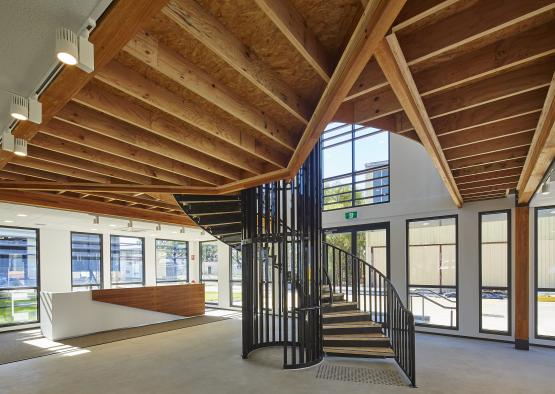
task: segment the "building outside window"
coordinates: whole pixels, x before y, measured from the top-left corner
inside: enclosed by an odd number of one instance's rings
[[[416,324],[454,329],[458,327],[457,318],[457,289],[458,285],[457,274],[457,216],[452,216],[413,220],[407,220],[407,237],[408,291],[409,307],[413,312]]]
[[[479,217],[480,227],[480,309],[480,331],[509,335],[511,330],[511,321],[510,317],[511,305],[511,295],[510,286],[511,278],[510,239],[510,210],[505,211],[489,212],[480,213]]]
[[[113,287],[132,287],[144,285],[144,239],[137,237],[118,236],[112,235],[110,244],[111,258],[111,283]]]
[[[323,186],[323,211],[389,202],[389,133],[383,130],[356,125],[340,123],[329,123],[321,138],[322,146]]]
[[[102,253],[102,234],[96,234],[71,232],[71,259],[72,281],[72,290],[79,290],[100,289],[102,286],[102,268],[103,264]]]
[[[535,295],[536,335],[538,338],[555,340],[555,206],[548,207],[536,208],[535,213]]]
[[[230,289],[231,293],[230,302],[231,306],[236,307],[242,307],[242,258],[241,251],[234,248],[230,248]]]
[[[188,242],[184,241],[171,240],[155,239],[156,278],[157,283],[167,283],[165,284],[184,282],[188,281],[189,277],[188,250]]]
[[[217,241],[204,241],[200,243],[200,282],[205,284],[205,302],[208,304],[218,304],[219,300],[218,277],[218,245]]]
[[[38,322],[39,318],[38,298],[39,288],[39,277],[38,234],[37,230],[31,229],[8,227],[0,227],[0,326],[17,325]]]

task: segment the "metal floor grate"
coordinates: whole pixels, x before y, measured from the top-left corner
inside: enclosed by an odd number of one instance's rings
[[[364,368],[330,364],[321,364],[318,369],[316,374],[316,378],[321,379],[362,383],[401,386],[408,386],[398,372],[392,369],[384,368]]]

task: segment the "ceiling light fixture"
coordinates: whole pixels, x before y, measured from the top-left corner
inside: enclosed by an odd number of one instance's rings
[[[161,224],[157,224],[156,226],[156,230],[159,231],[163,230],[162,229]]]
[[[15,138],[11,133],[10,128],[5,128],[0,137],[0,141],[1,149],[5,151],[12,152],[19,156],[27,156],[27,141],[23,139],[19,138]]]
[[[88,39],[89,30],[86,30],[79,36],[69,29],[61,27],[56,30],[56,38],[55,49],[58,60],[65,64],[72,66],[75,65],[85,72],[90,73],[94,70],[94,46]]]
[[[550,185],[547,180],[546,182],[544,182],[541,188],[541,193],[542,195],[546,195],[550,194]]]
[[[180,232],[181,234],[185,234],[185,227],[181,227]]]
[[[30,98],[26,98],[22,96],[12,93],[10,103],[10,115],[15,119],[21,121],[26,121],[28,120],[34,123],[40,124],[42,120],[42,104],[38,100],[38,96],[34,95],[34,97]]]
[[[18,217],[26,217],[29,215],[25,214],[19,213],[21,214],[17,214]]]
[[[27,141],[21,138],[15,138],[14,143],[14,154],[21,157],[26,157],[27,155]]]
[[[131,220],[129,220],[127,226],[129,228],[133,228],[133,221]]]
[[[99,216],[94,216],[93,220],[93,224],[100,224]]]

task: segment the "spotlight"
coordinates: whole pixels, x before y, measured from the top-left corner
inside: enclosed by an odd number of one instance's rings
[[[15,147],[15,141],[14,137],[11,133],[9,128],[4,129],[4,130],[0,139],[1,145],[2,150],[6,151],[13,152]]]
[[[42,120],[42,104],[39,102],[37,97],[27,98],[14,94],[12,94],[10,104],[10,115],[17,120],[22,121],[28,120],[34,123],[40,124]]]
[[[95,216],[93,219],[93,224],[98,224],[96,225],[100,224],[99,217],[100,216]]]
[[[547,180],[546,182],[544,182],[541,188],[541,193],[542,195],[546,195],[550,194],[550,185]]]
[[[205,235],[205,231],[203,229],[200,234],[203,236]]]
[[[185,234],[185,229],[183,226],[180,230],[180,232],[181,234]]]
[[[162,227],[161,229],[161,224],[157,224],[156,229],[156,231],[161,231]]]
[[[129,228],[133,228],[133,221],[131,220],[129,220],[127,226]]]
[[[15,138],[14,154],[21,157],[26,157],[27,155],[27,141],[21,138]]]
[[[59,61],[63,63],[71,66],[75,65],[85,72],[90,73],[94,70],[94,45],[88,41],[88,32],[83,35],[77,36],[72,30],[65,28],[58,28],[56,32],[56,55]]]

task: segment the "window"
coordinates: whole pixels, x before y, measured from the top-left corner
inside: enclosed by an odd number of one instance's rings
[[[114,287],[131,287],[139,285],[144,285],[144,239],[136,237],[117,236],[111,235],[111,282]]]
[[[38,234],[37,230],[31,229],[7,227],[0,227],[0,326],[34,323],[39,321],[38,296],[39,287]]]
[[[217,241],[205,241],[200,243],[200,257],[201,261],[200,268],[200,277],[201,283],[205,283],[205,302],[209,304],[218,304],[218,245]]]
[[[413,312],[416,324],[454,329],[458,327],[457,298],[457,216],[412,220],[407,220],[407,240],[408,290],[409,306]]]
[[[231,290],[230,302],[231,306],[238,307],[242,307],[242,255],[240,250],[234,248],[230,248],[230,292]]]
[[[535,213],[535,292],[536,337],[538,338],[555,340],[555,206],[548,207],[536,208]]]
[[[480,259],[480,331],[509,335],[511,324],[510,314],[511,308],[511,298],[510,283],[511,279],[510,238],[510,210],[480,213],[479,217]]]
[[[156,276],[157,283],[167,283],[188,281],[189,268],[188,265],[188,242],[183,241],[156,239],[155,244]]]
[[[77,290],[98,289],[102,287],[102,234],[94,234],[71,232],[71,259],[72,281],[72,289]]]
[[[322,135],[323,191],[323,210],[331,210],[378,203],[389,202],[389,133],[383,130],[355,125],[339,123],[330,123]]]

